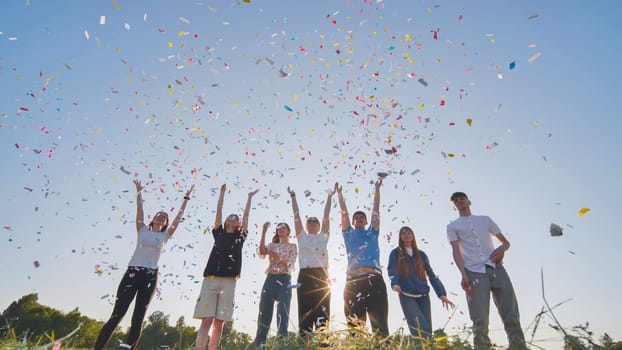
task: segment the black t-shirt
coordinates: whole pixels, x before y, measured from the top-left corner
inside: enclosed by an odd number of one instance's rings
[[[211,275],[225,277],[238,277],[241,271],[242,255],[242,247],[249,231],[229,233],[225,232],[224,227],[220,225],[212,230],[215,241],[206,266],[203,276],[206,277]]]

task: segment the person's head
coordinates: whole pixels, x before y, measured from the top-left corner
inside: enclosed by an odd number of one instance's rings
[[[353,213],[352,218],[352,224],[355,229],[364,229],[367,224],[367,219],[366,214],[362,211],[357,211]]]
[[[419,252],[416,242],[414,231],[408,226],[402,226],[399,231],[399,243],[398,266],[398,275],[408,277],[412,277],[413,273],[408,254],[408,250],[411,249],[415,263],[415,274],[421,279],[425,279],[426,273],[423,264],[423,260]]]
[[[275,233],[272,239],[272,243],[284,243],[289,241],[289,236],[291,232],[291,230],[288,224],[284,222],[283,222],[276,225]]]
[[[311,234],[318,234],[320,231],[321,227],[319,219],[316,217],[308,217],[306,221],[306,231]]]
[[[161,211],[155,214],[155,215],[149,224],[148,227],[149,230],[159,230],[157,231],[162,232],[167,229],[169,220],[168,219],[168,215],[165,211]]]
[[[413,230],[409,227],[408,226],[404,226],[400,228],[399,233],[399,245],[403,250],[407,247],[412,247],[416,248],[417,247]]]
[[[455,192],[451,195],[450,199],[456,209],[459,211],[469,208],[471,203],[466,194],[467,193],[461,192]]]
[[[225,220],[224,224],[224,228],[225,232],[234,232],[239,230],[241,224],[239,216],[236,214],[229,214]]]

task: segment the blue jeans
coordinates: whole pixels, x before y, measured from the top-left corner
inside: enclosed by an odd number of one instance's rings
[[[420,346],[422,338],[428,341],[432,335],[431,312],[431,307],[430,298],[428,294],[423,295],[419,297],[415,297],[407,296],[403,294],[399,294],[399,300],[411,334],[413,336],[417,339],[416,344]]]
[[[258,321],[258,327],[255,339],[255,344],[256,348],[260,349],[264,348],[272,319],[275,300],[277,303],[277,319],[276,317],[278,331],[276,336],[283,337],[287,337],[288,333],[289,313],[291,299],[292,295],[291,284],[291,276],[287,274],[268,274],[264,283],[260,299]]]

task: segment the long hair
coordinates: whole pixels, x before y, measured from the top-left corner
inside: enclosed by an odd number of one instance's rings
[[[291,230],[288,224],[284,222],[277,224],[274,235],[272,238],[272,243],[280,243],[280,238],[278,235],[278,228],[282,226],[285,226],[290,234],[291,232]]]
[[[168,224],[169,222],[168,215],[166,212],[162,211],[155,214],[154,217],[161,213],[165,214],[166,216],[166,223],[164,224],[161,232],[163,232],[167,230]],[[151,232],[152,229],[154,224],[153,219],[152,220],[147,227]]]
[[[413,239],[410,248],[412,248],[413,253],[416,276],[421,279],[426,280],[426,274],[423,260],[417,246],[413,230],[407,226],[403,226],[399,231],[399,243],[398,258],[397,271],[399,276],[409,278],[413,276],[412,266],[407,251],[408,248],[402,240],[401,235],[403,231],[408,230],[413,235]]]

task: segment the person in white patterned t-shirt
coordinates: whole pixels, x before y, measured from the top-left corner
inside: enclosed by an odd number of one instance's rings
[[[260,298],[258,321],[258,327],[254,343],[257,349],[264,349],[274,310],[274,303],[277,302],[277,336],[281,338],[286,338],[288,333],[289,313],[292,293],[291,278],[297,256],[297,245],[289,242],[291,230],[287,223],[281,223],[277,224],[275,233],[270,244],[265,245],[265,234],[272,223],[266,222],[263,226],[259,248],[259,252],[260,256],[269,256],[269,266],[266,271],[267,275],[262,290]]]

